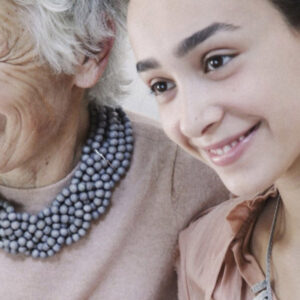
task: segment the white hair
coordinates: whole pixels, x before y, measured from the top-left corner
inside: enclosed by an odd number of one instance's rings
[[[36,48],[40,57],[44,62],[48,63],[53,70],[58,73],[74,74],[75,69],[79,62],[79,55],[82,54],[86,57],[95,57],[101,50],[101,41],[114,36],[115,42],[109,61],[108,66],[104,74],[97,84],[92,88],[87,90],[86,96],[89,100],[96,99],[99,103],[113,105],[123,93],[123,86],[125,82],[120,69],[120,60],[124,54],[122,56],[121,42],[124,25],[126,1],[122,0],[12,0],[21,8],[22,16],[22,20],[30,32],[36,44]],[[114,22],[115,28],[107,21],[110,19]]]

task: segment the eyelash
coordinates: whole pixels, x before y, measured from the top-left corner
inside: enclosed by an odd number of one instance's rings
[[[219,54],[221,55],[214,55],[210,57],[204,57],[202,64],[203,66],[204,73],[208,73],[213,72],[216,70],[221,68],[231,61],[236,55],[234,54],[224,54],[226,55]],[[214,60],[222,58],[222,65],[219,66],[212,70],[209,70],[209,68],[208,63],[213,61]],[[224,62],[224,60],[225,58],[230,59]]]
[[[202,68],[205,74],[209,73],[214,72],[228,64],[237,54],[216,54],[209,57],[204,57],[202,61]],[[164,93],[172,89],[177,85],[171,81],[162,79],[157,81],[150,85],[150,93],[155,95],[156,96],[162,95]],[[209,68],[208,63],[220,58],[222,59],[222,63],[219,67],[215,67],[215,69],[211,70],[209,70]],[[156,89],[160,86],[158,85],[167,85],[165,90],[160,92]],[[169,86],[171,83],[172,87],[168,89],[168,84]],[[225,58],[226,59],[228,60],[224,62]]]

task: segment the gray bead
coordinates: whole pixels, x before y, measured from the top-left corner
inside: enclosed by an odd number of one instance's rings
[[[117,169],[117,173],[121,176],[123,176],[126,172],[127,171],[123,168],[125,167],[120,167]]]
[[[72,235],[72,238],[74,242],[77,242],[80,238],[79,234],[76,233]]]
[[[104,198],[109,199],[111,198],[112,194],[112,192],[110,191],[106,191],[104,197]]]
[[[102,188],[104,184],[103,181],[100,180],[95,183],[95,188],[99,190],[100,189]]]
[[[92,219],[92,217],[90,213],[85,213],[83,217],[84,221],[91,221]]]
[[[83,210],[81,209],[77,209],[75,212],[75,217],[80,218],[83,216]]]
[[[26,246],[28,249],[32,249],[34,247],[34,243],[30,240],[26,242]]]
[[[83,183],[79,183],[78,186],[78,190],[82,192],[85,191],[85,184]]]
[[[47,239],[47,245],[51,247],[51,246],[55,245],[55,239],[54,239],[50,237],[50,238]]]
[[[93,200],[95,197],[95,192],[93,191],[89,191],[88,194],[88,199]]]
[[[104,214],[106,210],[104,206],[99,206],[101,207],[97,207],[99,208],[97,209],[100,214]]]
[[[51,230],[51,227],[49,226],[45,226],[45,228],[43,230],[44,234],[46,235],[50,234]]]
[[[71,216],[75,214],[75,210],[76,211],[74,207],[69,207],[68,211],[68,215]]]
[[[88,229],[90,228],[90,222],[83,222],[82,227],[82,228],[87,230]]]
[[[36,230],[36,226],[32,224],[31,223],[28,227],[28,232],[30,233],[34,233]]]
[[[68,223],[69,219],[69,216],[67,215],[62,215],[61,218],[61,222],[64,223]]]
[[[107,162],[105,162],[103,159],[101,163],[100,162],[96,162],[94,166],[95,171],[100,171],[102,168],[102,164],[106,164],[105,163],[107,164]]]
[[[59,209],[59,212],[62,214],[66,214],[68,211],[68,207],[66,205],[62,205]]]
[[[79,194],[79,199],[82,201],[84,201],[88,199],[88,197],[87,193],[83,192]]]
[[[43,246],[42,250],[46,252],[50,249],[49,245],[47,244],[43,244]]]
[[[61,236],[59,238],[58,236],[57,243],[61,245],[65,242],[65,238]]]
[[[90,205],[84,205],[83,209],[85,213],[86,212],[91,212],[91,210],[92,210]]]
[[[8,220],[13,221],[14,221],[18,218],[17,217],[16,213],[12,212],[8,214]]]
[[[71,237],[67,237],[67,239],[65,241],[66,245],[71,245],[73,241]]]
[[[60,235],[65,237],[66,236],[68,235],[68,230],[65,228],[61,228],[60,231]]]
[[[26,247],[19,247],[18,250],[18,252],[24,254],[26,251]]]
[[[76,170],[74,174],[75,177],[80,179],[81,177],[82,179],[83,174],[84,173],[80,170]],[[74,186],[76,185],[71,185]],[[72,189],[71,191],[73,192]]]
[[[104,207],[108,207],[110,205],[110,201],[108,199],[104,199],[106,200],[103,200],[103,205]]]
[[[14,233],[17,238],[21,237],[23,235],[23,231],[20,229],[19,229],[14,232]]]
[[[33,250],[31,254],[33,258],[38,258],[39,256],[39,252],[36,248],[35,250]]]
[[[62,194],[60,194],[56,196],[56,200],[59,202],[63,202],[65,198]]]
[[[74,220],[74,225],[79,228],[81,227],[83,222],[82,219],[78,218]]]
[[[104,182],[106,182],[110,180],[110,176],[108,174],[104,174],[101,176],[101,180]]]
[[[106,182],[104,185],[104,190],[110,190],[112,186],[110,182]]]
[[[49,209],[48,207],[44,209],[43,212],[44,216],[47,216],[45,217],[50,216],[51,212],[50,207]]]
[[[51,208],[51,212],[52,214],[56,214],[59,213],[59,208],[56,206],[52,206]]]
[[[96,220],[98,219],[100,215],[99,212],[95,211],[93,211],[92,213],[92,217],[95,221]]]
[[[52,216],[52,220],[54,223],[58,223],[60,219],[59,215],[56,214]]]
[[[27,213],[22,213],[21,217],[24,222],[27,222],[29,219],[30,215]]]
[[[6,208],[6,212],[9,213],[7,214],[14,213],[14,208],[11,206],[7,206]]]
[[[59,230],[61,226],[59,223],[54,223],[52,226],[53,229],[58,229]]]
[[[52,225],[52,218],[50,217],[46,217],[45,219],[45,223],[48,225]]]
[[[70,227],[70,232],[72,233],[76,233],[77,232],[77,228],[73,223]]]
[[[70,200],[73,202],[77,202],[78,199],[78,195],[77,194],[73,194],[70,196]]]
[[[10,221],[6,220],[2,221],[0,222],[2,223],[0,223],[3,228],[8,228],[10,225]]]
[[[58,230],[52,230],[51,233],[51,237],[55,238],[59,238],[58,237],[60,234]]]
[[[54,255],[56,253],[51,249],[47,251],[47,256],[50,257]]]
[[[120,175],[116,174],[114,174],[113,173],[112,178],[114,182],[119,182],[121,178]]]
[[[59,252],[61,248],[62,247],[58,244],[56,244],[53,246],[53,250],[56,252]]]
[[[36,227],[41,230],[43,230],[46,225],[44,221],[43,220],[39,220],[37,223]]]
[[[40,257],[42,258],[46,258],[47,256],[47,254],[43,251],[40,252]]]
[[[89,176],[90,175],[84,174],[82,178],[83,181],[85,182],[89,182],[91,179],[91,177]]]
[[[63,196],[68,197],[70,196],[70,190],[68,188],[64,188],[62,191]]]
[[[96,206],[100,206],[102,202],[102,200],[98,198],[94,198],[93,202]]]
[[[101,198],[103,198],[105,194],[105,191],[103,190],[97,190],[95,193],[96,197]]]
[[[18,248],[18,243],[15,241],[10,242],[10,245],[9,245],[12,250],[17,250]]]
[[[43,236],[43,232],[41,230],[37,230],[34,235],[37,239],[39,239]]]

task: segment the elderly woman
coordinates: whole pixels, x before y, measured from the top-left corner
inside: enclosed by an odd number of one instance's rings
[[[204,208],[227,198],[227,192],[213,173],[184,154],[166,138],[159,128],[148,120],[134,115],[130,116],[131,121],[121,109],[112,106],[120,99],[122,77],[118,69],[123,56],[118,53],[122,19],[123,1],[97,0],[81,1],[67,0],[55,1],[16,0],[0,2],[0,152],[0,266],[0,299],[66,299],[70,300],[97,299],[113,300],[118,299],[176,299],[176,282],[172,265],[178,231],[184,227],[200,207]],[[117,44],[112,51],[114,40]]]
[[[160,109],[162,122],[166,132],[174,141],[196,157],[204,161],[216,171],[229,189],[240,197],[221,204],[199,219],[181,234],[180,243],[181,256],[179,270],[180,299],[248,300],[253,299],[299,299],[300,262],[299,258],[300,240],[300,159],[300,83],[300,1],[278,0],[152,0],[131,0],[128,19],[131,38],[138,62],[137,67],[143,79],[155,95]]]

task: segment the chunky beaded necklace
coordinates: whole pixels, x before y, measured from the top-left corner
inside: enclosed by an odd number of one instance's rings
[[[35,215],[24,212],[16,212],[12,203],[0,198],[0,248],[12,254],[22,254],[36,258],[47,258],[60,251],[64,245],[70,245],[85,236],[91,225],[92,220],[97,220],[106,213],[109,206],[113,188],[129,168],[133,146],[133,138],[131,124],[125,113],[119,108],[99,107],[92,103],[89,108],[90,114],[90,129],[87,141],[83,148],[80,163],[71,180],[71,184],[58,194],[50,206],[45,208]]]

